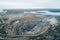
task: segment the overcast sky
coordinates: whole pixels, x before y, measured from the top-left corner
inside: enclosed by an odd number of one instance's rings
[[[22,8],[20,9],[24,8],[22,9],[31,8],[60,8],[60,0],[0,0],[0,8],[5,9],[5,8],[9,9],[13,9]]]

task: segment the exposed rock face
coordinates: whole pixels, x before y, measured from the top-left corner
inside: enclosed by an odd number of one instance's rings
[[[9,14],[9,17],[7,14],[6,17],[8,20],[7,19],[7,24],[5,28],[8,36],[12,37],[17,35],[21,36],[37,36],[43,34],[49,30],[51,26],[55,27],[53,25],[57,24],[57,21],[54,16],[40,15],[39,16],[34,14],[16,14],[18,15],[14,14],[15,15]],[[53,21],[54,21],[54,22],[53,23]],[[24,38],[25,37],[23,37],[23,38]],[[27,38],[28,37],[26,37],[26,38]],[[29,37],[28,38],[29,40]]]

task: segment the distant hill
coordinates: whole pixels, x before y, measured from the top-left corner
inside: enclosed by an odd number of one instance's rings
[[[21,13],[28,12],[32,12],[43,11],[55,12],[60,12],[60,9],[3,9],[4,11],[8,11],[5,13]]]

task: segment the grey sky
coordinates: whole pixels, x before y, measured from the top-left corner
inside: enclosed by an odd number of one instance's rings
[[[60,8],[60,0],[0,0],[0,8],[7,8],[9,9],[14,8]]]

